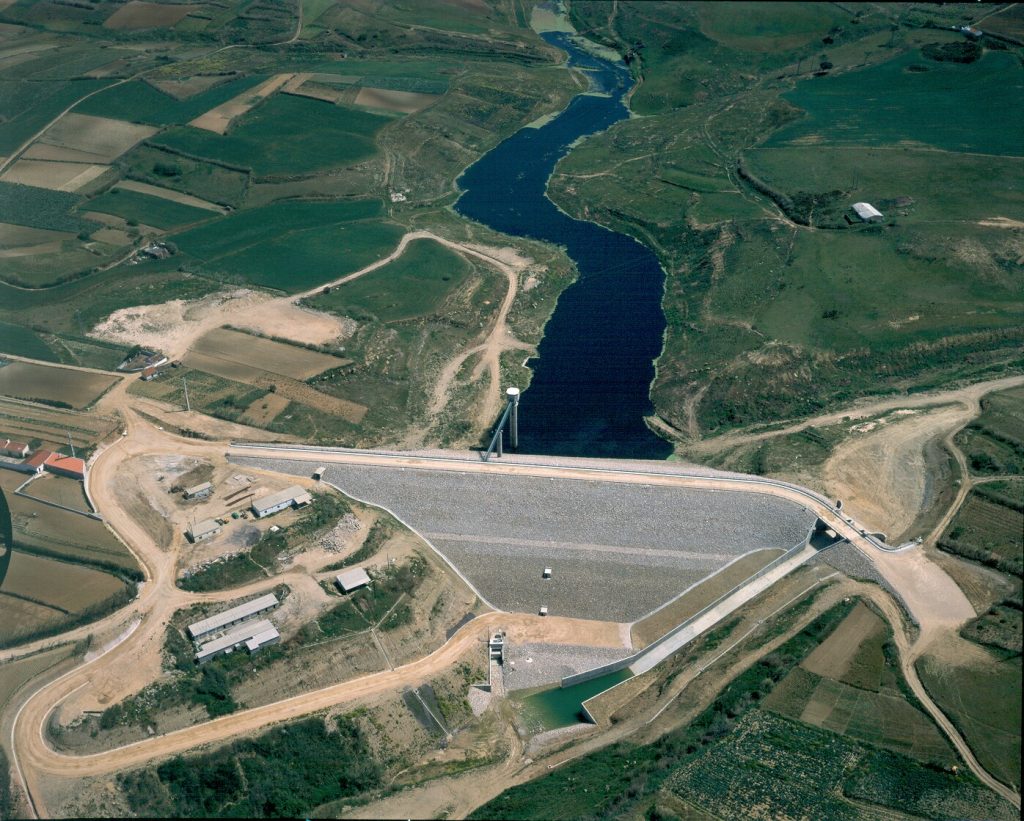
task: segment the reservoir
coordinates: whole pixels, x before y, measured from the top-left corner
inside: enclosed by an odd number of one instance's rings
[[[547,182],[555,166],[577,139],[602,131],[629,115],[622,99],[634,83],[625,65],[598,58],[574,44],[564,32],[543,33],[544,40],[568,52],[571,65],[584,70],[591,80],[591,93],[576,96],[562,113],[540,128],[525,127],[473,164],[458,181],[463,192],[455,207],[460,214],[507,234],[543,240],[564,247],[579,269],[579,279],[562,293],[534,357],[528,363],[534,375],[520,402],[519,452],[615,458],[664,459],[673,451],[671,445],[646,428],[644,417],[654,412],[648,392],[655,373],[653,361],[661,352],[665,321],[661,305],[664,274],[654,253],[637,240],[587,221],[573,219],[558,209],[546,196]]]

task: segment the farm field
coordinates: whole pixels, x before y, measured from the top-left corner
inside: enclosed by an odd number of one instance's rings
[[[220,328],[209,332],[194,343],[184,363],[230,379],[244,382],[263,377],[268,373],[305,380],[326,370],[343,366],[351,361],[295,346],[282,343],[226,328]],[[189,361],[194,354],[206,363],[206,367]],[[220,370],[212,369],[210,359],[219,364]]]
[[[5,182],[61,191],[75,192],[108,171],[110,166],[91,164],[20,159],[1,178]]]
[[[687,818],[748,817],[753,806],[763,818],[814,817],[848,819],[872,818],[895,811],[930,817],[937,814],[980,819],[1014,819],[1018,813],[965,772],[954,774],[902,754],[781,716],[763,707],[795,672],[805,673],[801,665],[845,623],[846,638],[872,644],[870,620],[858,615],[847,621],[860,605],[856,600],[836,605],[724,686],[695,718],[647,743],[637,744],[629,738],[571,761],[544,776],[512,788],[472,812],[469,817],[498,819],[660,816]],[[827,653],[840,663],[851,649],[844,642]],[[945,761],[956,761],[948,747]],[[874,665],[856,664],[862,670]]]
[[[890,652],[886,653],[885,644],[889,639],[889,629],[879,616],[862,604],[858,605],[827,640],[820,645],[774,689],[764,703],[767,709],[814,726],[876,746],[890,749],[924,762],[948,766],[956,761],[947,742],[928,716],[905,699],[899,687],[900,675]]]
[[[143,80],[135,80],[89,98],[76,107],[76,113],[163,126],[184,123],[252,88],[266,79],[265,75],[257,74],[228,80],[184,99],[176,99]]]
[[[900,145],[928,145],[945,150],[1019,156],[1020,144],[1011,135],[1024,129],[1024,113],[1012,100],[1019,98],[1024,80],[1024,70],[1008,52],[990,52],[969,65],[930,60],[914,50],[888,62],[856,72],[803,82],[783,97],[806,112],[807,116],[773,134],[767,141],[767,146],[791,144]],[[1004,128],[991,128],[990,112],[995,109],[1005,113]],[[872,89],[865,107],[864,87]],[[955,85],[957,94],[947,93]]]
[[[56,402],[58,407],[84,408],[91,404],[117,380],[115,376],[34,364],[25,362],[10,361],[0,367],[0,394],[17,398],[52,404]]]
[[[611,28],[599,7],[581,3],[570,12],[577,28],[625,53],[641,41],[644,82],[631,99],[632,109],[646,115],[618,123],[574,149],[555,169],[548,192],[564,210],[634,236],[654,248],[667,274],[663,304],[668,325],[651,395],[659,416],[686,435],[704,437],[741,427],[803,417],[863,396],[894,391],[927,389],[1019,369],[1021,299],[1018,284],[1021,152],[1008,137],[1021,114],[1015,106],[1006,131],[991,128],[989,106],[1010,106],[1024,79],[1013,52],[984,47],[974,62],[939,61],[928,55],[970,49],[956,33],[915,28],[931,18],[950,24],[939,7],[914,7],[914,23],[893,36],[894,17],[875,7],[780,5],[767,9],[683,4],[621,7]],[[882,226],[847,222],[856,201],[873,202],[886,216]],[[958,118],[954,128],[941,126],[940,109]]]
[[[35,404],[29,404],[5,397],[0,397],[0,435],[34,446],[45,447],[53,451],[67,446],[69,435],[73,444],[80,450],[87,450],[119,429],[118,420],[92,413],[83,413]]]
[[[0,351],[39,360],[58,362],[57,357],[50,347],[33,331],[25,327],[5,322],[0,322]]]
[[[0,126],[0,155],[7,156],[42,128],[69,105],[92,91],[99,90],[110,84],[112,80],[102,79],[86,79],[69,82],[53,81],[26,85],[15,79],[8,79],[0,75],[0,95],[5,101],[5,113],[9,115]]]
[[[132,554],[101,522],[81,514],[59,509],[19,494],[8,494],[7,500],[10,508],[16,546],[25,552],[65,560],[69,563],[91,565],[124,574],[138,576],[141,572]],[[42,480],[36,480],[24,491],[31,496],[35,496],[34,486]]]
[[[0,710],[4,707],[19,688],[36,676],[51,668],[75,653],[74,644],[67,644],[17,659],[16,661],[0,664]],[[0,593],[0,610],[5,610],[9,602]]]
[[[88,200],[79,207],[84,210],[111,214],[146,225],[161,229],[170,229],[211,219],[216,213],[143,193],[119,188],[115,188],[105,193]]]
[[[179,4],[169,5],[141,0],[132,0],[118,9],[102,23],[105,28],[120,30],[130,30],[156,27],[173,26],[190,13],[199,9],[200,5]]]
[[[379,258],[382,248],[393,248],[403,232],[398,226],[375,218],[381,207],[380,201],[365,200],[346,203],[280,203],[233,214],[208,226],[194,228],[173,237],[181,252],[195,259],[204,273],[293,293],[351,273]],[[264,228],[269,224],[275,225],[275,232],[268,236]]]
[[[0,636],[0,647],[14,645],[40,634],[46,634],[60,631],[64,622],[64,615],[60,610],[6,593],[5,584],[0,586],[0,615],[3,619],[5,630]]]
[[[992,156],[903,146],[896,150],[890,147],[816,145],[813,150],[797,146],[760,146],[745,153],[750,171],[774,187],[792,196],[802,192],[841,192],[842,198],[832,207],[846,210],[852,201],[872,202],[889,218],[904,226],[926,225],[945,221],[990,220],[1001,217],[1013,220],[1024,220],[1024,204],[1014,181],[1024,174],[1024,158],[1017,156]],[[945,184],[933,173],[937,163],[946,169]],[[999,232],[978,232],[978,236],[998,238]],[[986,197],[976,197],[979,186],[985,186]],[[901,205],[901,198],[912,198],[912,203]]]
[[[315,296],[305,300],[311,307],[353,317],[361,321],[370,317],[383,323],[402,322],[437,312],[448,298],[465,284],[471,273],[471,267],[461,255],[429,239],[418,239],[409,244],[402,256],[390,263],[358,279],[331,289],[330,293]]]
[[[229,134],[219,135],[192,128],[173,129],[161,135],[154,143],[188,155],[206,158],[237,167],[250,168],[256,175],[303,174],[330,167],[350,165],[372,156],[377,151],[372,138],[392,119],[380,115],[309,99],[280,94],[272,97],[233,123]]]
[[[1007,505],[1003,499],[994,499],[973,491],[937,543],[942,549],[1019,576],[1024,568],[1024,512]]]
[[[975,474],[984,476],[1024,474],[1024,389],[1011,389],[988,395],[981,400],[982,413],[955,436],[955,441],[967,457],[969,469]]]
[[[1019,649],[1015,657],[998,659],[993,656],[986,662],[951,666],[948,661],[929,655],[922,657],[917,664],[922,681],[931,696],[962,732],[982,765],[997,778],[1019,788],[1021,760],[1021,715],[1020,696],[1022,684]]]
[[[78,159],[80,154],[90,155],[93,162],[102,163],[111,162],[137,144],[155,134],[157,129],[149,126],[107,118],[97,117],[71,112],[45,131],[37,142],[43,144],[73,151],[77,154],[69,159]]]
[[[89,512],[91,508],[85,495],[82,482],[66,477],[48,474],[43,474],[21,492],[36,499],[48,501],[82,512]]]
[[[74,446],[81,450],[90,448],[117,431],[118,419],[90,412],[79,412],[35,405],[0,396],[0,436],[55,450],[67,445],[69,435]]]
[[[12,596],[17,596],[57,610],[67,615],[81,615],[99,607],[109,600],[127,590],[127,584],[113,575],[79,565],[56,561],[51,559],[32,555],[15,550],[12,560],[2,586],[2,592]]]
[[[179,192],[222,207],[227,206],[237,209],[246,199],[249,183],[249,174],[240,170],[228,168],[209,162],[188,158],[144,143],[124,156],[118,163],[127,177],[125,183],[138,182]]]

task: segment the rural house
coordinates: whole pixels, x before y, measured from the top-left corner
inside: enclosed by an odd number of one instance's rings
[[[2,439],[0,442],[0,454],[17,458],[23,458],[27,456],[30,448],[27,444],[18,442],[8,439]]]

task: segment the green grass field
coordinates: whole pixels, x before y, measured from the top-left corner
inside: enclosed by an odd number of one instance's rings
[[[216,212],[184,205],[173,201],[124,189],[114,189],[82,203],[81,210],[98,212],[111,214],[146,225],[164,229],[168,229],[203,221],[217,217]]]
[[[312,307],[360,319],[368,315],[381,322],[387,323],[408,320],[433,313],[438,310],[447,298],[464,284],[470,274],[470,266],[460,255],[431,240],[419,239],[409,244],[400,258],[352,282],[333,288],[330,294],[317,296],[307,300]]]
[[[234,214],[206,226],[198,227],[172,237],[181,251],[198,262],[202,271],[211,275],[291,292],[299,291],[352,272],[377,259],[396,244],[402,232],[399,227],[375,218],[382,212],[379,199],[332,203],[304,202],[283,202]],[[275,230],[269,235],[265,229],[272,224]]]
[[[968,223],[998,216],[1019,220],[1024,218],[1024,205],[1018,181],[1024,174],[1024,157],[983,156],[896,145],[885,145],[877,147],[820,145],[812,148],[791,146],[762,147],[748,151],[745,156],[751,171],[774,187],[792,196],[800,192],[843,192],[837,207],[846,213],[853,202],[865,201],[873,203],[889,218],[894,219],[903,227],[935,223]],[[909,196],[914,202],[908,206],[899,206],[893,200]],[[941,175],[934,173],[937,164],[944,169]],[[985,197],[976,196],[981,189],[985,191]],[[998,239],[999,234],[991,234],[990,239]]]
[[[242,93],[267,79],[267,74],[254,74],[227,82],[184,100],[178,100],[142,80],[135,80],[94,96],[77,106],[76,113],[86,114],[155,125],[166,125],[183,124]]]
[[[6,322],[0,322],[0,351],[20,356],[46,361],[55,362],[60,360],[38,334],[28,328]]]
[[[1017,104],[1024,89],[1024,69],[1012,54],[991,52],[976,62],[967,65],[929,60],[913,51],[881,65],[845,74],[802,81],[794,90],[782,96],[806,112],[808,116],[770,136],[766,145],[804,144],[918,146],[927,145],[946,150],[1018,156],[1022,153],[1018,136],[1024,129],[1024,109]],[[992,127],[993,111],[999,111],[999,127]],[[910,66],[923,66],[926,71],[911,71]]]
[[[81,201],[81,197],[72,193],[55,191],[14,183],[0,182],[0,222],[3,222],[50,230],[76,233],[82,231],[92,232],[101,226],[96,223],[79,218],[70,212]]]
[[[118,163],[125,176],[144,182],[180,191],[216,203],[236,208],[244,202],[249,184],[249,173],[230,169],[208,162],[190,159],[143,143],[122,157]]]
[[[330,167],[351,165],[376,154],[375,135],[384,126],[392,122],[393,118],[311,99],[278,93],[236,121],[226,135],[220,135],[190,127],[172,129],[152,139],[153,143],[193,156],[203,157],[239,167],[250,168],[257,175],[304,174]]]
[[[925,654],[916,664],[923,684],[939,706],[957,725],[981,764],[997,778],[1019,788],[1021,761],[1021,656],[1000,660],[993,658],[990,663],[953,666],[946,661]]]

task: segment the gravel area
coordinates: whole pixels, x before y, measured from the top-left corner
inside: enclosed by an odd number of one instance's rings
[[[474,474],[446,471],[357,466],[332,463],[325,454],[326,480],[358,499],[386,507],[422,534],[472,582],[492,606],[509,611],[534,612],[546,604],[549,614],[625,622],[633,621],[743,553],[756,549],[792,547],[805,537],[815,518],[798,505],[761,494],[663,487],[592,480]],[[283,459],[235,457],[239,464],[306,476],[310,463]],[[547,565],[553,569],[552,579],[542,580],[541,573]]]
[[[504,666],[504,681],[506,691],[534,688],[559,683],[564,677],[585,671],[626,657],[631,651],[624,648],[599,648],[575,645],[532,643],[523,644],[510,643],[506,649],[506,658]]]

